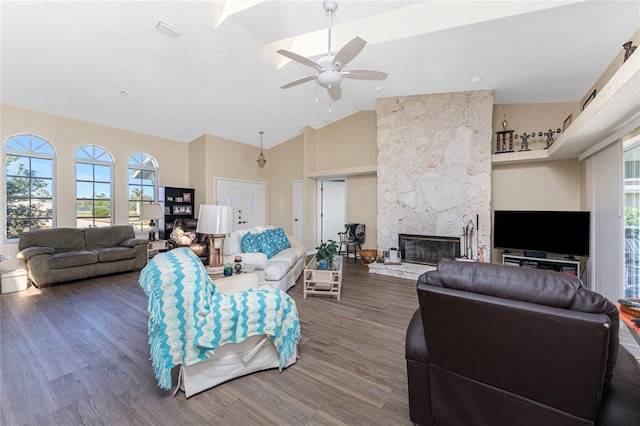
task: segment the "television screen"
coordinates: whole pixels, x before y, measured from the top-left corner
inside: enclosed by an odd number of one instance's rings
[[[507,250],[511,249],[518,250],[536,251],[574,256],[589,256],[590,213],[581,211],[517,211],[495,210],[494,215],[494,247]]]

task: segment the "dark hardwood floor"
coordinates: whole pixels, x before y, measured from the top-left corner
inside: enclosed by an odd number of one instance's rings
[[[288,292],[297,302],[302,329],[298,362],[281,373],[274,369],[236,379],[187,399],[180,393],[175,397],[157,387],[150,360],[147,330],[147,300],[137,283],[138,273],[122,274],[0,296],[0,425],[65,425],[88,424],[130,425],[169,424],[192,425],[208,424],[341,425],[409,425],[404,341],[407,324],[418,305],[414,281],[369,274],[366,266],[348,261],[345,266],[341,301],[312,295],[303,300],[301,281]],[[640,350],[623,326],[621,338],[638,355]]]
[[[0,421],[2,425],[92,424],[133,425],[164,424],[273,424],[281,425],[328,424],[409,424],[404,343],[407,324],[418,305],[414,281],[369,274],[367,267],[350,260],[345,266],[341,301],[321,296],[302,297],[302,281],[288,291],[298,305],[302,333],[298,362],[280,373],[275,368],[233,380],[187,399],[180,393],[175,397],[157,387],[150,360],[147,330],[147,298],[137,284],[138,273],[129,273],[58,285],[40,290],[31,287],[27,291],[2,295],[0,299],[1,362]]]

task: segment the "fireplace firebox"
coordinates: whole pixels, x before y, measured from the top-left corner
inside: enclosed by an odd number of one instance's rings
[[[432,236],[412,234],[399,234],[399,249],[401,252],[403,262],[431,265],[436,265],[441,259],[454,259],[460,257],[461,246],[459,237],[436,236]]]

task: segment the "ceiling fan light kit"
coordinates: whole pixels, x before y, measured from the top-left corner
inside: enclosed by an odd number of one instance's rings
[[[327,89],[331,100],[336,101],[341,99],[341,91],[340,84],[343,78],[366,80],[385,80],[389,74],[383,72],[370,70],[360,69],[355,70],[343,69],[343,67],[357,56],[362,51],[367,42],[359,37],[356,37],[350,41],[333,56],[331,52],[331,36],[332,16],[338,6],[337,1],[323,1],[323,7],[329,16],[328,37],[328,51],[327,56],[322,57],[317,61],[307,58],[295,53],[282,49],[276,51],[286,57],[301,64],[314,68],[317,72],[316,74],[304,77],[285,84],[281,88],[286,89],[309,81],[316,80],[317,84]]]

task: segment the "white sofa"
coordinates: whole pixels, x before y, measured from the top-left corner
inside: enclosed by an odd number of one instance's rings
[[[268,225],[233,231],[225,240],[224,255],[224,263],[233,263],[235,256],[242,256],[242,263],[255,266],[255,272],[258,277],[260,287],[267,286],[280,289],[281,291],[285,292],[294,285],[304,269],[306,260],[306,249],[302,243],[294,237],[290,235],[286,235],[292,247],[282,250],[269,259],[265,253],[244,253],[242,250],[242,239],[248,231],[253,235],[261,233],[268,229],[277,229],[273,226]]]

